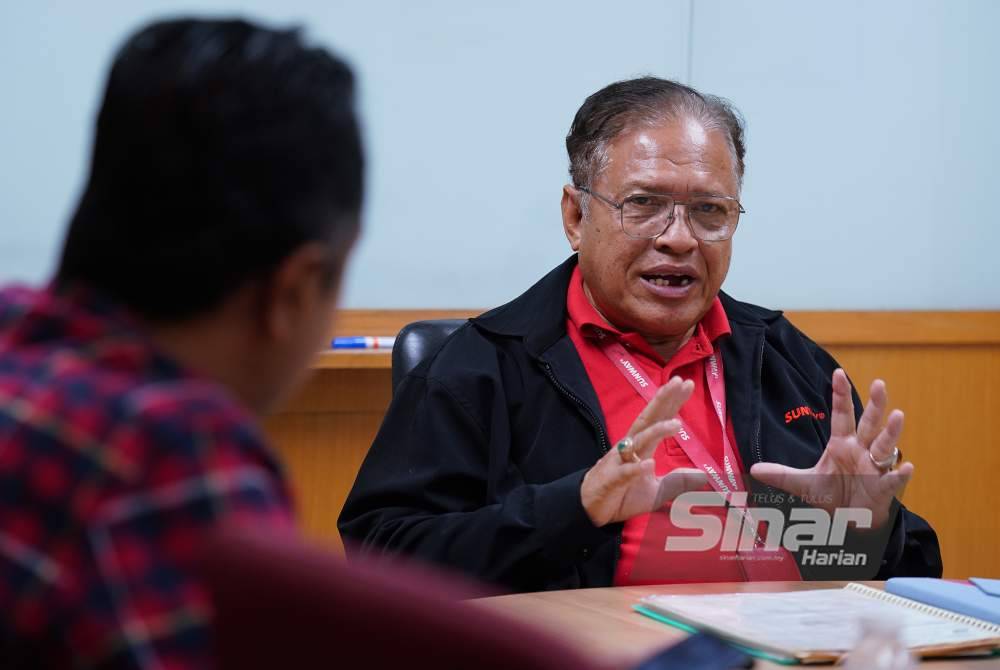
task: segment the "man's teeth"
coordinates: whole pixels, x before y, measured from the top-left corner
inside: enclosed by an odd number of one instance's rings
[[[689,285],[693,280],[693,278],[689,276],[680,276],[671,275],[667,276],[653,276],[648,278],[648,281],[656,286],[664,286],[683,287]]]

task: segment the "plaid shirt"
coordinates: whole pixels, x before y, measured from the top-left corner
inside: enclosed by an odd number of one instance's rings
[[[0,667],[197,668],[211,666],[207,595],[194,570],[202,535],[226,522],[292,527],[289,497],[280,468],[266,447],[253,418],[221,387],[187,371],[158,352],[130,317],[86,290],[60,292],[11,288],[0,291]]]

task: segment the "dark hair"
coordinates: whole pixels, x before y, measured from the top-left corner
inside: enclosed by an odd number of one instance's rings
[[[363,152],[354,106],[354,78],[348,66],[322,49],[305,46],[296,30],[271,30],[240,20],[173,20],[150,24],[128,39],[115,58],[98,118],[89,179],[67,235],[56,280],[58,285],[81,281],[145,317],[165,321],[184,319],[210,310],[250,280],[267,276],[282,260],[308,241],[322,241],[331,244],[331,275],[343,261],[345,248],[357,233],[363,186]]]
[[[604,169],[608,144],[622,133],[639,125],[667,121],[682,116],[689,116],[700,121],[708,128],[716,128],[724,131],[730,140],[738,181],[742,182],[745,167],[744,122],[738,110],[725,99],[701,93],[692,88],[673,81],[648,76],[610,84],[588,97],[576,114],[566,139],[566,145],[570,162],[570,175],[574,185],[580,187],[589,187],[596,176]]]

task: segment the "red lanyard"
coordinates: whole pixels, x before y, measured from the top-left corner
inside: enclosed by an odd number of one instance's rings
[[[738,461],[726,428],[726,405],[722,363],[717,346],[703,365],[708,390],[722,430],[723,442],[723,465],[721,469],[700,438],[694,434],[680,416],[675,418],[682,424],[676,436],[678,444],[693,463],[708,474],[714,489],[728,498],[730,493],[745,490],[740,473],[732,465]],[[619,342],[601,330],[598,335],[598,342],[602,351],[642,398],[649,402],[655,395],[657,388],[646,377],[642,368]]]
[[[722,360],[716,345],[703,366],[707,387],[722,430],[723,442],[723,467],[720,468],[703,443],[688,427],[680,416],[675,418],[681,422],[681,428],[676,437],[678,443],[690,460],[708,474],[714,489],[725,497],[728,502],[733,503],[731,493],[746,491],[741,475],[732,466],[738,461],[726,427],[726,406]],[[741,572],[747,581],[799,580],[801,576],[795,561],[783,548],[777,552],[761,549],[763,543],[749,510],[743,508],[742,515],[754,541],[752,550],[748,552],[741,549],[737,555]],[[656,388],[645,375],[642,368],[619,342],[604,331],[598,331],[599,346],[618,371],[625,377],[640,396],[649,402],[656,393]],[[762,557],[768,560],[745,560],[753,557]]]

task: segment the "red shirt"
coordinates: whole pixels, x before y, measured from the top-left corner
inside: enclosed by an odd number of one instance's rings
[[[732,332],[720,300],[716,298],[688,341],[665,362],[638,333],[620,331],[607,323],[590,302],[585,293],[580,272],[577,267],[570,282],[567,297],[567,330],[580,356],[601,405],[612,445],[624,436],[646,403],[595,343],[598,329],[613,335],[632,354],[651,384],[659,387],[675,375],[695,382],[694,392],[680,412],[686,427],[699,437],[718,464],[723,462],[722,429],[712,404],[704,371],[705,360],[713,353],[715,340]],[[745,577],[737,560],[719,560],[718,552],[682,552],[644,551],[641,573],[633,575],[637,557],[651,516],[644,513],[627,521],[624,526],[621,550],[614,580],[615,586],[645,583],[743,581]],[[697,467],[672,437],[659,444],[654,454],[657,475],[663,475],[677,468]],[[735,452],[736,444],[731,422],[727,416],[727,433]],[[737,450],[735,467],[744,470]],[[655,538],[645,538],[648,544]],[[657,575],[650,579],[650,571]]]

